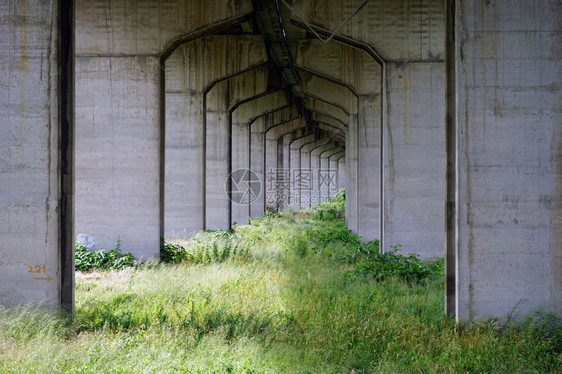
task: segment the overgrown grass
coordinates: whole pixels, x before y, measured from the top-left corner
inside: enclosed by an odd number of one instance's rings
[[[460,325],[443,315],[443,282],[440,262],[422,263],[416,256],[380,255],[376,242],[365,244],[347,230],[340,217],[337,204],[317,207],[314,214],[270,214],[229,231],[201,233],[194,241],[175,243],[169,261],[182,263],[139,266],[118,271],[78,272],[76,283],[76,311],[74,322],[31,307],[0,310],[0,373],[351,373],[491,373],[556,373],[562,370],[562,333],[558,317],[545,313],[501,326],[495,321]]]

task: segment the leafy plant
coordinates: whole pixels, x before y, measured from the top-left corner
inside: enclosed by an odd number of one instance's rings
[[[87,250],[84,246],[78,243],[75,243],[75,269],[79,271],[87,271],[95,269],[106,270],[119,270],[136,265],[135,264],[135,257],[130,253],[121,253],[121,240],[118,238],[116,248],[108,251],[102,250],[104,249],[91,252]]]
[[[184,262],[195,263],[202,263],[206,264],[223,262],[230,258],[245,258],[248,252],[243,243],[233,230],[223,231],[225,230],[218,230],[214,231],[209,231],[200,233],[191,240],[179,242],[164,242],[161,248],[160,255],[161,262],[175,264]]]
[[[360,254],[357,259],[357,265],[355,269],[349,272],[349,276],[353,278],[359,275],[367,275],[371,276],[377,281],[382,281],[392,277],[396,277],[404,280],[409,283],[422,283],[430,278],[443,275],[444,271],[444,263],[442,259],[424,262],[420,260],[418,255],[414,253],[410,253],[406,255],[396,253],[401,249],[399,244],[393,246],[391,251],[383,253],[378,252],[379,242],[375,241],[360,247]]]

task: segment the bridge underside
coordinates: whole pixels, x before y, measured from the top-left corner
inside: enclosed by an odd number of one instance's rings
[[[272,209],[303,209],[346,188],[348,227],[366,240],[380,239],[384,250],[399,242],[405,252],[418,252],[423,258],[446,257],[446,312],[461,318],[507,315],[516,305],[521,313],[541,307],[562,313],[562,138],[560,122],[561,38],[560,5],[547,0],[490,2],[463,2],[459,0],[368,0],[307,0],[171,1],[2,0],[0,26],[4,36],[0,53],[0,94],[5,125],[0,128],[0,305],[43,302],[52,307],[73,305],[73,245],[75,232],[94,236],[99,248],[113,248],[120,239],[123,247],[142,258],[157,257],[162,238],[188,237],[201,230],[228,228]]]

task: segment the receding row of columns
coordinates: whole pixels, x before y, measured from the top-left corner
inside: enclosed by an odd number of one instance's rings
[[[1,9],[0,92],[5,125],[0,127],[0,304],[5,305],[33,302],[51,306],[72,305],[72,243],[75,232],[93,234],[100,248],[112,248],[120,238],[123,248],[142,258],[156,256],[167,226],[177,219],[185,232],[224,227],[246,215],[260,214],[260,203],[233,213],[222,183],[235,165],[247,165],[261,173],[280,165],[334,167],[338,148],[345,144],[345,157],[338,159],[338,181],[347,187],[346,221],[351,229],[367,239],[382,237],[387,246],[399,242],[408,250],[430,257],[447,253],[447,309],[461,319],[527,311],[541,307],[561,313],[561,183],[560,87],[559,4],[547,0],[492,2],[373,0],[328,44],[302,39],[294,61],[302,83],[294,89],[302,102],[295,105],[273,74],[260,36],[225,36],[229,29],[252,31],[253,2],[241,0],[232,8],[221,0],[199,1],[182,0],[133,2],[93,0],[60,1],[4,0]],[[292,6],[319,34],[328,35],[341,24],[341,9],[354,10],[354,0],[293,0]],[[311,132],[303,127],[303,121],[325,131],[309,143]],[[304,197],[313,192],[300,187],[294,191]],[[288,100],[276,107],[274,96]],[[305,119],[299,105],[307,108]]]

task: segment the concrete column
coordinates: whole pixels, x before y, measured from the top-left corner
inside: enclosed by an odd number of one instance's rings
[[[76,160],[76,224],[78,232],[93,235],[96,239],[99,248],[114,249],[118,240],[122,241],[122,248],[133,253],[137,257],[149,258],[158,255],[160,244],[160,98],[160,65],[158,59],[130,57],[86,57],[76,56],[76,146],[78,150]]]
[[[205,204],[204,107],[204,91],[216,82],[250,68],[259,66],[265,62],[267,58],[261,37],[247,36],[205,36],[181,45],[172,52],[165,62],[166,74],[166,134],[165,199],[165,237],[188,237],[205,228]],[[209,61],[213,62],[214,68],[209,68]]]
[[[339,33],[365,47],[364,52],[356,51],[362,57],[343,50],[344,54],[353,58],[346,60],[346,65],[356,68],[348,69],[331,56],[343,55],[323,52],[312,43],[303,44],[304,56],[311,56],[305,64],[350,84],[359,95],[386,95],[383,125],[384,182],[381,194],[375,192],[377,183],[374,179],[355,180],[354,173],[360,178],[371,173],[352,170],[356,160],[346,156],[348,177],[347,221],[350,228],[367,238],[375,236],[374,226],[384,226],[383,240],[389,245],[399,241],[406,251],[415,251],[426,257],[442,256],[444,232],[442,200],[444,193],[444,175],[442,166],[445,162],[444,127],[444,96],[445,9],[443,0],[430,0],[426,1],[402,0],[391,5],[383,1],[373,1],[354,17],[354,21],[341,29]],[[299,0],[292,3],[296,11],[309,22],[330,29],[338,28],[337,14],[339,9],[356,6],[352,0],[306,1]],[[374,165],[376,150],[368,146],[358,151],[359,159],[357,167]],[[368,54],[380,67],[385,66],[386,93],[379,90],[381,79],[377,77],[377,68],[364,57]],[[376,124],[369,132],[374,136],[365,136],[359,129],[360,138],[356,138],[357,132],[350,138],[371,142],[379,136]],[[354,216],[355,208],[370,212],[360,217]],[[386,201],[385,207],[376,207],[375,201]],[[383,224],[377,223],[382,208],[384,218]],[[363,61],[360,69],[350,61]],[[416,196],[416,202],[409,201],[411,193]],[[346,148],[350,156],[355,153],[354,149]],[[327,58],[315,59],[321,52]],[[361,77],[353,71],[361,71]],[[416,224],[404,224],[405,220]],[[421,168],[416,163],[425,163]],[[373,151],[370,155],[365,150]]]
[[[248,223],[248,217],[252,215],[252,204],[256,215],[260,216],[264,213],[265,193],[263,186],[264,140],[264,124],[261,120],[261,127],[252,125],[255,119],[282,107],[286,107],[288,103],[284,91],[276,90],[258,96],[242,103],[232,110],[232,132],[231,136],[232,152],[232,164],[231,169],[234,171],[239,170],[248,170],[247,176],[251,178],[248,185],[244,184],[239,187],[246,189],[248,193],[248,200],[240,201],[233,199],[231,206],[232,222],[243,224]],[[258,166],[255,169],[252,165]],[[256,133],[256,129],[261,130]],[[243,173],[239,171],[237,174]]]
[[[338,161],[338,190],[345,189],[346,189],[347,183],[346,178],[347,174],[345,169],[346,165],[345,157],[341,157]]]
[[[335,170],[335,177],[336,179],[334,188],[330,190],[330,197],[332,197],[341,189],[340,184],[341,186],[342,181],[339,180],[341,175],[340,176],[339,164],[339,160],[345,156],[345,150],[343,150],[330,156],[330,169]]]
[[[321,154],[326,151],[331,150],[337,147],[336,142],[331,139],[328,143],[316,147],[312,149],[310,158],[311,162],[311,170],[315,178],[315,182],[311,191],[311,205],[315,205],[319,203],[327,201],[326,183],[329,182],[329,174],[326,168],[329,167],[326,162],[322,163],[322,159]]]
[[[72,83],[67,80],[72,74],[72,3],[67,1],[4,1],[0,11],[0,29],[2,36],[0,45],[0,150],[0,306],[10,306],[29,303],[42,304],[50,308],[65,307],[71,310],[73,302],[73,254],[72,117]]]
[[[250,217],[261,217],[265,212],[266,207],[265,204],[266,188],[265,159],[265,121],[263,117],[259,117],[249,125],[251,133],[250,136],[250,169],[257,175],[261,185],[260,197],[252,202],[250,205]]]
[[[162,132],[164,95],[161,59],[180,38],[196,31],[202,35],[211,27],[215,28],[252,13],[251,1],[241,1],[238,7],[227,7],[219,0],[197,3],[174,0],[167,2],[148,1],[140,3],[110,2],[103,0],[76,0],[76,150],[76,232],[94,235],[100,248],[114,248],[119,238],[122,242],[122,248],[140,258],[158,257],[161,238],[164,234],[163,225],[162,177],[164,173]]]
[[[304,128],[299,137],[293,140],[290,145],[292,157],[290,158],[293,165],[291,168],[291,186],[293,194],[296,196],[293,202],[293,208],[297,209],[306,207],[310,204],[306,200],[310,194],[308,192],[312,184],[312,175],[310,171],[310,159],[308,155],[302,156],[301,149],[303,144],[315,141],[317,134],[310,128]]]
[[[457,88],[456,128],[457,162],[451,172],[456,174],[457,210],[456,287],[456,316],[458,320],[491,316],[504,317],[513,312],[518,316],[541,307],[562,314],[561,258],[562,254],[562,178],[561,95],[562,73],[560,39],[562,32],[560,17],[562,4],[545,0],[530,2],[455,2],[457,12],[455,20],[456,42],[448,48],[454,48],[457,67],[454,77]]]
[[[277,132],[274,128],[278,129],[283,127],[287,123],[291,124],[298,117],[298,113],[290,106],[272,112],[262,117],[260,121],[263,123],[263,135],[259,136],[264,147],[263,151],[263,167],[262,171],[265,197],[263,203],[267,209],[277,209],[274,203],[276,191],[276,170],[275,161],[277,157],[277,145],[276,147]],[[260,158],[255,157],[256,162],[260,162]],[[250,208],[258,210],[262,207]]]
[[[282,166],[279,166],[279,159],[283,160],[283,153],[280,152],[279,141],[284,134],[305,126],[305,122],[300,117],[294,118],[290,110],[286,117],[292,119],[288,121],[279,122],[280,125],[266,124],[266,191],[268,207],[278,210],[282,208],[282,201],[287,198],[282,196],[282,192],[285,176],[280,174]]]
[[[332,155],[341,152],[343,149],[343,147],[336,143],[334,148],[325,151],[320,154],[320,159],[322,178],[320,187],[321,191],[321,195],[324,201],[328,201],[332,195],[333,191],[335,191],[337,186],[337,169],[331,167],[330,159]]]
[[[385,199],[384,218],[385,240],[387,248],[396,243],[400,243],[405,251],[418,253],[424,258],[442,257],[445,244],[443,201],[445,194],[445,160],[444,103],[445,77],[443,63],[423,62],[413,64],[391,63],[386,64],[387,100],[387,119],[384,136],[384,150],[385,170],[384,193]]]
[[[302,185],[300,189],[300,193],[301,199],[300,204],[300,208],[310,208],[310,201],[311,191],[313,183],[313,174],[311,170],[310,152],[303,151],[302,147],[300,150],[300,162],[301,160],[300,167],[301,171],[305,171],[309,177],[309,183]]]
[[[311,182],[307,189],[303,193],[307,198],[306,208],[316,204],[318,199],[318,171],[319,167],[318,162],[318,158],[312,157],[312,151],[331,142],[332,138],[325,132],[320,132],[321,136],[315,141],[304,145],[301,149],[301,159],[305,159],[306,165],[311,175]]]
[[[213,86],[206,95],[206,215],[206,230],[228,230],[231,225],[231,199],[238,199],[235,190],[240,181],[237,175],[230,177],[231,169],[232,144],[231,139],[232,130],[231,125],[231,110],[241,101],[267,91],[267,68],[258,68],[220,82]],[[248,133],[245,129],[245,145],[249,145]]]
[[[346,140],[345,149],[346,147],[346,178],[347,182],[346,197],[346,210],[345,215],[346,223],[350,230],[357,233],[359,228],[358,215],[359,211],[358,192],[358,145],[358,122],[357,115],[352,115],[350,118]]]

